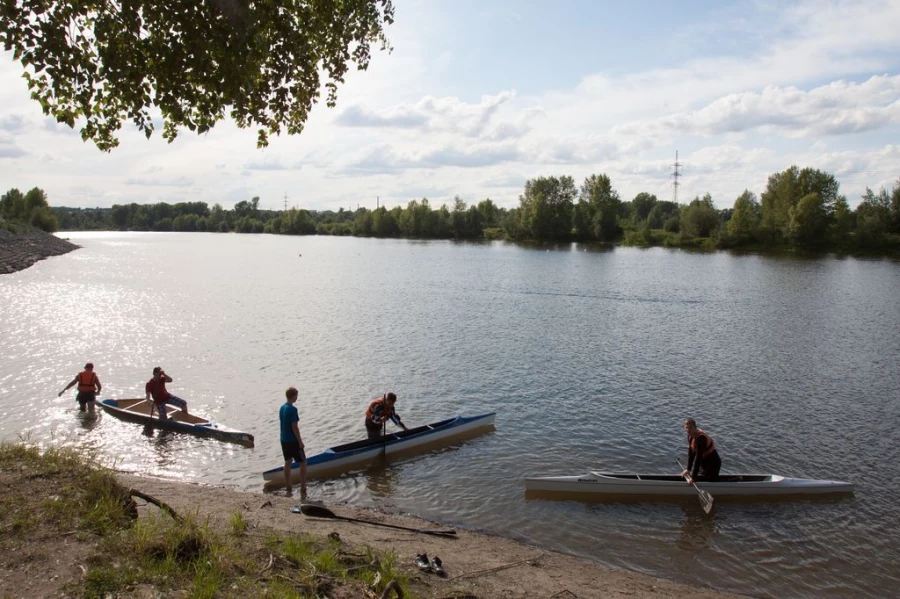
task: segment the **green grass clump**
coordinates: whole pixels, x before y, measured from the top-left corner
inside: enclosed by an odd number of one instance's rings
[[[340,588],[346,596],[364,596],[368,589],[380,594],[391,581],[396,581],[409,598],[408,579],[398,570],[395,555],[365,548],[359,553],[351,552],[337,539],[269,532],[265,536],[249,534],[249,525],[242,511],[236,511],[218,527],[197,513],[179,514],[177,520],[161,510],[139,515],[129,491],[118,482],[113,473],[83,451],[70,448],[41,449],[23,444],[0,443],[0,534],[0,549],[14,550],[17,543],[30,542],[40,550],[39,539],[56,539],[75,532],[80,542],[91,544],[85,575],[67,581],[61,590],[66,596],[99,598],[131,593],[137,585],[150,585],[159,593],[182,591],[190,598],[237,597],[322,597]]]

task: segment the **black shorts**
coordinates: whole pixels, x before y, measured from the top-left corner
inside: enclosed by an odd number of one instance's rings
[[[305,462],[306,459],[304,450],[300,447],[298,442],[296,441],[287,442],[281,441],[281,445],[284,458],[285,461],[292,460],[299,463]]]
[[[96,398],[96,392],[92,391],[79,391],[76,396],[76,400],[77,400],[80,406],[84,407],[88,403],[95,402]]]

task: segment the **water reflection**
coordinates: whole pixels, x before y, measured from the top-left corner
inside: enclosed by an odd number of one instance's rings
[[[81,412],[80,410],[75,410],[80,427],[86,431],[91,431],[95,429],[101,421],[100,411],[99,409],[94,411]]]
[[[707,515],[699,505],[685,505],[683,507],[683,516],[680,531],[676,544],[680,549],[688,550],[707,549],[711,546],[712,539],[717,529],[717,517],[715,512]]]
[[[365,485],[373,499],[386,499],[392,497],[398,477],[398,469],[390,466],[383,460],[379,460],[362,472],[362,476],[365,480]]]

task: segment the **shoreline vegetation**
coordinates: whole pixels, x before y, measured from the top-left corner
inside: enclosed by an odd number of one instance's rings
[[[876,192],[868,188],[852,211],[834,175],[818,169],[793,166],[769,176],[765,190],[759,196],[747,189],[734,200],[731,208],[718,209],[709,193],[684,203],[661,200],[644,191],[627,201],[622,199],[607,174],[591,174],[579,187],[571,176],[538,177],[525,182],[517,208],[500,208],[489,198],[470,205],[458,196],[438,206],[427,198],[411,201],[405,206],[316,211],[296,208],[281,210],[261,210],[259,197],[237,202],[231,210],[198,202],[114,205],[110,208],[49,207],[46,194],[36,187],[25,194],[13,188],[0,198],[0,218],[24,222],[47,231],[84,230],[263,233],[290,235],[325,235],[394,238],[484,240],[658,246],[706,250],[737,249],[758,252],[803,252],[880,255],[900,255],[900,177],[890,191],[881,188]]]
[[[141,231],[265,233],[287,235],[323,235],[421,239],[500,240],[527,243],[579,243],[599,246],[669,247],[703,251],[732,250],[771,254],[796,253],[900,257],[900,177],[890,193],[882,187],[877,193],[868,188],[856,208],[852,211],[833,174],[818,170],[794,166],[770,176],[761,197],[746,189],[729,209],[717,209],[709,193],[683,204],[658,199],[645,191],[623,202],[607,175],[590,175],[579,188],[572,177],[539,177],[526,182],[517,208],[500,208],[489,198],[470,206],[458,196],[435,209],[426,197],[395,208],[315,211],[293,208],[280,211],[259,209],[259,197],[237,202],[232,210],[199,202],[114,205],[110,208],[49,207],[46,192],[36,187],[25,193],[13,188],[0,197],[0,274],[23,269],[43,258],[73,250],[76,246],[41,238],[39,231]]]
[[[498,597],[586,598],[625,594],[639,599],[688,595],[708,599],[737,596],[601,566],[584,559],[544,550],[499,537],[462,530],[456,538],[437,537],[341,520],[306,517],[289,511],[296,499],[135,476],[111,470],[86,451],[70,448],[38,448],[27,444],[2,442],[0,446],[0,593],[36,597],[281,597],[479,599]],[[335,510],[346,516],[415,528],[434,526],[419,519],[343,506]],[[447,576],[419,571],[413,562],[418,552],[441,557]]]

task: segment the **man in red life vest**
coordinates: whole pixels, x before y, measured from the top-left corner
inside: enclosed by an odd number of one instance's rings
[[[372,401],[366,412],[365,423],[369,439],[380,437],[385,423],[389,419],[404,430],[408,429],[401,421],[400,417],[396,413],[394,408],[397,397],[392,391],[381,397]]]
[[[80,411],[85,412],[86,408],[91,412],[95,412],[95,406],[96,394],[101,392],[102,387],[98,377],[93,371],[94,365],[90,362],[86,363],[83,371],[76,375],[74,379],[57,395],[61,397],[63,393],[76,384],[78,392],[76,398],[79,404]]]
[[[179,408],[186,414],[188,413],[187,404],[185,400],[173,395],[167,391],[165,384],[174,381],[171,377],[165,373],[161,367],[158,366],[153,369],[153,377],[145,385],[146,400],[149,402],[152,396],[153,406],[158,410],[160,420],[167,420],[166,403]]]
[[[689,454],[687,467],[682,474],[682,476],[689,474],[694,481],[700,480],[713,481],[718,479],[722,463],[714,442],[708,433],[698,428],[694,419],[689,418],[684,421],[684,428],[688,438],[689,448]]]

